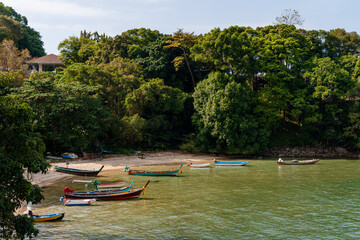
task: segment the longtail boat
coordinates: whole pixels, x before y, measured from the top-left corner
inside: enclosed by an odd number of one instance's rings
[[[150,180],[148,180],[145,185],[141,188],[136,189],[134,190],[130,190],[126,192],[115,193],[93,194],[89,193],[91,194],[78,195],[70,193],[65,193],[66,198],[71,199],[93,199],[102,201],[119,200],[131,199],[135,198],[139,198],[140,194],[144,191],[148,184],[149,184]]]
[[[31,211],[29,211],[30,219],[31,217],[34,221],[35,222],[40,222],[51,221],[55,221],[62,220],[64,217],[65,213],[58,213],[46,215],[33,215]]]
[[[304,160],[299,160],[283,161],[280,157],[279,160],[278,159],[277,164],[282,165],[305,165],[314,164],[320,161],[318,160],[320,159]]]
[[[206,168],[210,167],[210,163],[197,164],[189,163],[188,166],[192,168]]]
[[[70,174],[82,176],[97,176],[100,171],[104,168],[104,164],[99,170],[86,170],[71,168],[65,167],[55,166],[56,171]]]
[[[99,190],[81,191],[75,191],[75,190],[65,186],[64,191],[65,194],[70,193],[74,195],[90,195],[88,194],[95,195],[100,195],[114,193],[124,192],[129,191],[132,186],[134,182],[134,180],[133,180],[130,185],[125,187],[112,189],[103,190]]]
[[[220,161],[214,160],[215,164],[215,166],[244,166],[249,162],[243,162],[227,161]]]
[[[183,164],[181,164],[180,168],[175,170],[164,171],[142,170],[132,170],[126,166],[124,170],[126,173],[127,171],[129,175],[133,175],[150,176],[176,176],[182,168]]]

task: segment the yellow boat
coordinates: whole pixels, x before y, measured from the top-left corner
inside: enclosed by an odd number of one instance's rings
[[[62,220],[64,217],[65,213],[58,213],[46,215],[33,215],[31,211],[29,211],[30,218],[31,217],[34,221],[35,222],[40,222],[51,221],[55,221]]]

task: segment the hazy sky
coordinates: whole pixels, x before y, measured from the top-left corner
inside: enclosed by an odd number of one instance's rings
[[[70,36],[79,36],[81,30],[102,33],[110,36],[114,36],[130,29],[144,27],[170,34],[181,28],[186,32],[193,32],[197,34],[207,33],[212,29],[218,27],[222,29],[234,25],[255,27],[272,25],[276,18],[286,9],[298,10],[305,20],[302,29],[328,30],[338,28],[343,28],[349,32],[354,31],[360,34],[360,0],[254,0],[1,0],[6,6],[10,6],[20,14],[27,17],[29,26],[40,32],[47,54],[53,53],[58,54],[57,46],[62,41]]]

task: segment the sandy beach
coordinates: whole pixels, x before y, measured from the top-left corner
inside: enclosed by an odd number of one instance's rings
[[[153,152],[137,154],[125,155],[118,154],[106,155],[100,158],[92,159],[76,159],[62,160],[58,162],[51,162],[52,167],[51,167],[46,174],[36,174],[32,175],[31,182],[42,187],[45,186],[50,185],[60,180],[73,177],[72,175],[56,172],[54,167],[55,165],[62,166],[67,166],[66,162],[69,162],[69,167],[87,170],[100,169],[103,164],[104,166],[102,173],[108,170],[123,169],[127,166],[131,167],[136,166],[166,165],[178,164],[192,162],[212,161],[215,157],[215,155],[207,154],[191,154],[180,151],[163,151],[161,152]]]

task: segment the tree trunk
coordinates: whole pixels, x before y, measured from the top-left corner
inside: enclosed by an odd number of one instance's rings
[[[184,56],[187,67],[189,72],[191,76],[192,84],[193,82],[193,87],[195,90],[195,82],[193,74],[186,54],[184,51]]]

